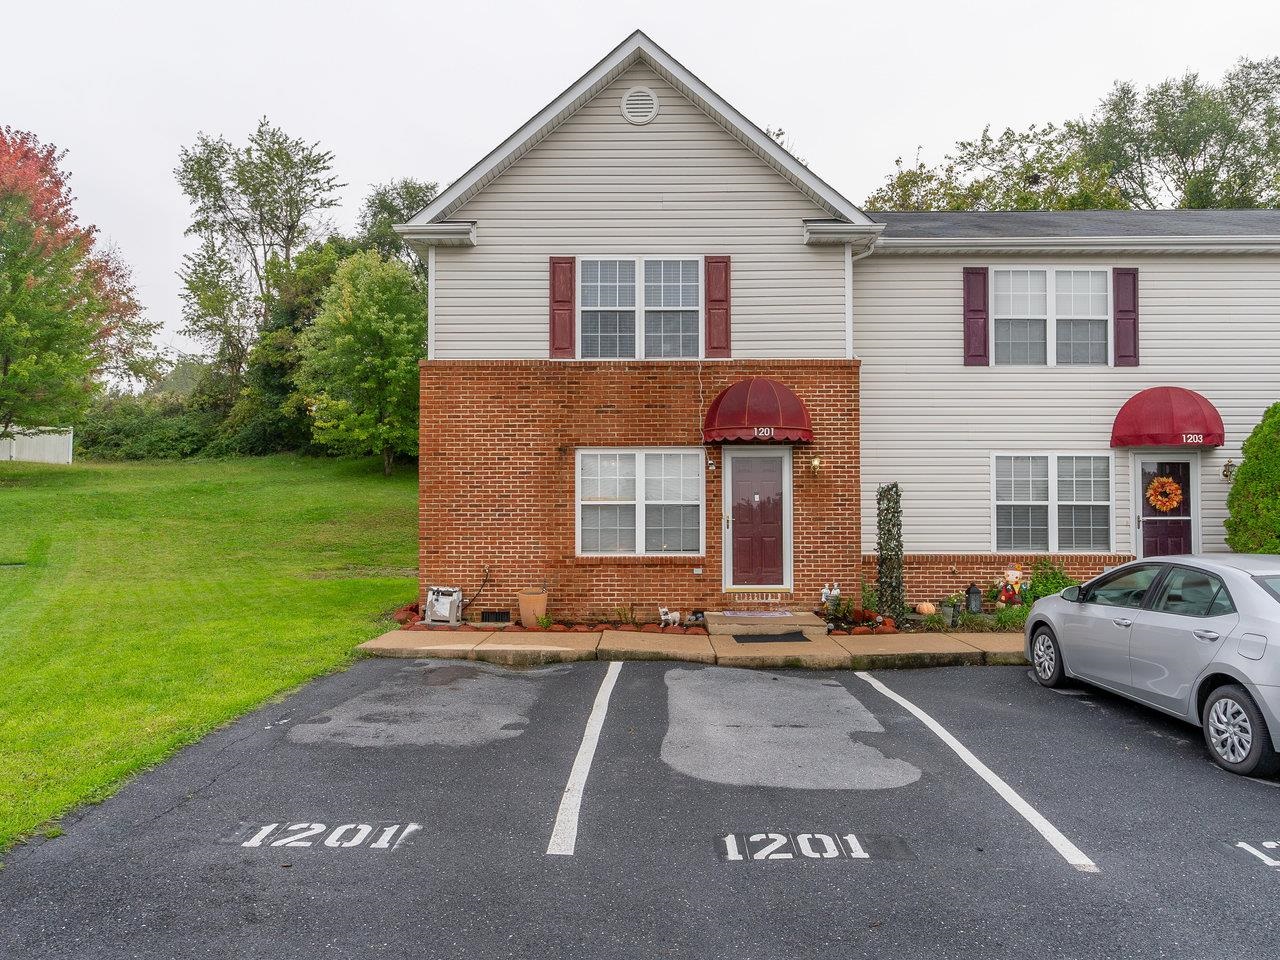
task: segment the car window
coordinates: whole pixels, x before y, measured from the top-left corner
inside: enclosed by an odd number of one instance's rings
[[[1199,570],[1183,567],[1172,567],[1164,582],[1153,609],[1159,612],[1198,617],[1225,615],[1234,612],[1234,607],[1222,580],[1215,575]]]
[[[1140,608],[1149,589],[1161,570],[1160,565],[1149,565],[1124,570],[1091,584],[1085,599],[1085,603],[1096,603],[1121,607]]]
[[[1253,578],[1274,600],[1280,601],[1280,575],[1263,575]]]

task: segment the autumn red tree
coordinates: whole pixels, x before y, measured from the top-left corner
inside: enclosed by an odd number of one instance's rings
[[[65,154],[28,132],[0,127],[0,438],[11,435],[17,428],[36,429],[74,424],[99,384],[108,378],[145,379],[154,373],[159,360],[150,342],[157,325],[146,320],[136,299],[127,266],[114,250],[100,246],[95,227],[78,222],[62,161]]]

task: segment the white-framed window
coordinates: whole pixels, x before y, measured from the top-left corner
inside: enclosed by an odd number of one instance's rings
[[[701,257],[666,256],[662,257],[579,257],[578,262],[579,291],[578,356],[582,359],[661,359],[700,358],[703,351],[703,261]]]
[[[577,552],[581,555],[702,555],[704,551],[705,456],[701,448],[614,448],[576,450]]]
[[[1110,331],[1112,311],[1109,269],[1093,267],[1051,268],[1045,267],[1001,267],[991,269],[992,308],[991,353],[995,365],[1108,365],[1111,361]]]
[[[1113,459],[1111,455],[1077,454],[1013,453],[992,455],[993,542],[996,552],[1110,552],[1113,544]]]

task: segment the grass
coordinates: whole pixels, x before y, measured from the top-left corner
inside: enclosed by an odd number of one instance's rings
[[[129,777],[273,696],[350,662],[354,645],[388,628],[379,618],[414,596],[416,485],[411,469],[385,479],[378,463],[282,457],[177,463],[86,464],[64,467],[0,463],[0,851],[43,825],[46,836],[58,828],[48,822],[81,803],[103,799]]]

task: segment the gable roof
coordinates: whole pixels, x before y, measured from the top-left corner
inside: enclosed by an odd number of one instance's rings
[[[728,132],[837,221],[867,227],[873,235],[881,229],[879,225],[747,119],[639,29],[621,43],[564,92],[442,192],[398,232],[412,236],[414,228],[444,222],[465,203],[503,173],[567,119],[636,62],[644,63],[722,126]]]

